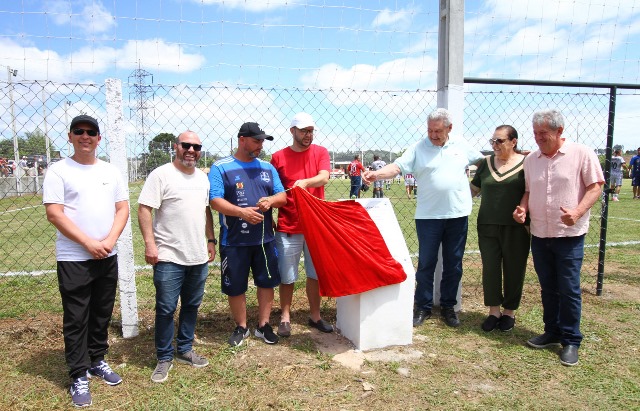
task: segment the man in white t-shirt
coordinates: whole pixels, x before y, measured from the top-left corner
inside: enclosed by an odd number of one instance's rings
[[[117,168],[96,158],[96,151],[101,138],[98,121],[88,115],[79,115],[72,120],[68,137],[75,150],[72,156],[52,165],[46,175],[43,187],[43,202],[48,220],[57,228],[56,251],[58,284],[63,308],[63,332],[65,347],[65,357],[72,383],[70,389],[73,404],[78,407],[90,406],[92,402],[87,376],[102,378],[108,385],[118,385],[122,380],[103,359],[108,350],[108,328],[115,300],[118,276],[118,266],[115,245],[128,220],[129,215],[128,188]]]
[[[614,156],[611,158],[610,175],[610,186],[613,191],[612,197],[612,201],[619,201],[619,193],[622,185],[623,173],[623,169],[627,169],[624,158],[621,155],[621,150],[617,148],[614,152]]]
[[[374,183],[374,189],[373,198],[384,198],[383,191],[383,186],[384,182],[389,180],[375,180]],[[379,155],[374,155],[374,160],[371,165],[371,169],[374,171],[378,170],[385,166],[386,166],[386,162],[380,159]]]
[[[208,204],[209,186],[207,175],[195,167],[201,155],[202,144],[197,134],[191,131],[185,131],[179,135],[174,147],[176,155],[172,162],[156,168],[148,177],[139,196],[138,219],[145,245],[145,261],[153,266],[156,295],[155,338],[157,365],[152,374],[151,381],[159,383],[166,381],[173,364],[174,350],[172,345],[174,334],[174,315],[180,298],[181,305],[176,343],[176,361],[198,368],[207,366],[210,362],[192,349],[198,310],[203,298],[205,284],[208,274],[208,265],[215,257],[215,244],[212,215]]]

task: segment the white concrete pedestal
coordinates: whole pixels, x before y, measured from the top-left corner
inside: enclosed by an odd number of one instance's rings
[[[412,335],[413,329],[412,320],[415,273],[412,261],[402,233],[389,199],[384,198],[357,199],[365,208],[379,229],[391,254],[403,267],[408,279],[401,283],[378,288],[364,293],[337,298],[337,327],[342,335],[349,339],[359,350],[367,350],[395,345],[408,345],[412,343]],[[375,254],[370,257],[375,259]]]

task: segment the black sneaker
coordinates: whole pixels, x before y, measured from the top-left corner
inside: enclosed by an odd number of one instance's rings
[[[266,324],[261,327],[256,328],[254,335],[259,338],[263,339],[265,343],[270,344],[275,344],[280,340],[274,333],[269,323],[264,323]]]
[[[458,316],[453,307],[442,307],[441,310],[441,315],[443,319],[446,324],[447,325],[451,327],[456,327],[460,326],[460,322]]]
[[[89,383],[87,377],[80,377],[74,379],[70,387],[70,393],[72,400],[73,405],[76,407],[87,407],[92,405],[92,398],[89,389]]]
[[[95,366],[91,367],[88,371],[88,377],[91,378],[95,376],[100,378],[104,380],[107,384],[112,386],[120,384],[122,382],[122,378],[116,373],[112,370],[106,361],[102,360]]]
[[[562,365],[569,366],[574,366],[578,364],[578,346],[572,345],[566,345],[563,349],[560,354],[560,361]]]
[[[540,349],[545,348],[552,346],[560,346],[560,339],[551,334],[546,332],[538,336],[532,338],[527,341],[527,344],[531,347]]]
[[[500,319],[503,317],[498,317],[493,315],[489,315],[484,321],[481,326],[482,330],[486,332],[489,332],[495,329],[502,320]]]
[[[308,322],[309,326],[310,326],[317,329],[322,332],[326,333],[330,333],[333,332],[333,326],[327,322],[322,319],[321,319],[316,322],[309,318]]]
[[[234,346],[240,346],[246,338],[248,338],[250,334],[250,331],[248,327],[246,328],[239,326],[237,326],[228,340],[229,345]]]

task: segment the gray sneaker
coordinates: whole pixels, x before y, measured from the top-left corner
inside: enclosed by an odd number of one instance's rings
[[[152,372],[151,380],[156,383],[161,383],[167,380],[169,372],[173,365],[171,361],[159,361],[153,373]]]
[[[228,340],[229,345],[234,346],[240,346],[246,338],[248,338],[250,334],[250,332],[249,327],[245,328],[241,326],[237,326]]]
[[[177,354],[176,359],[177,362],[190,365],[194,367],[199,368],[205,367],[209,365],[209,361],[204,357],[199,355],[194,351],[192,350],[185,353],[180,354],[180,353]]]

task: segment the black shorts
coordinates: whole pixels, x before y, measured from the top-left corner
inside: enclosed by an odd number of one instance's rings
[[[238,296],[246,293],[248,287],[249,271],[252,271],[255,286],[262,288],[274,288],[280,284],[280,276],[278,266],[278,256],[275,240],[263,245],[247,246],[220,246],[221,272],[221,289],[223,293],[229,296]]]

